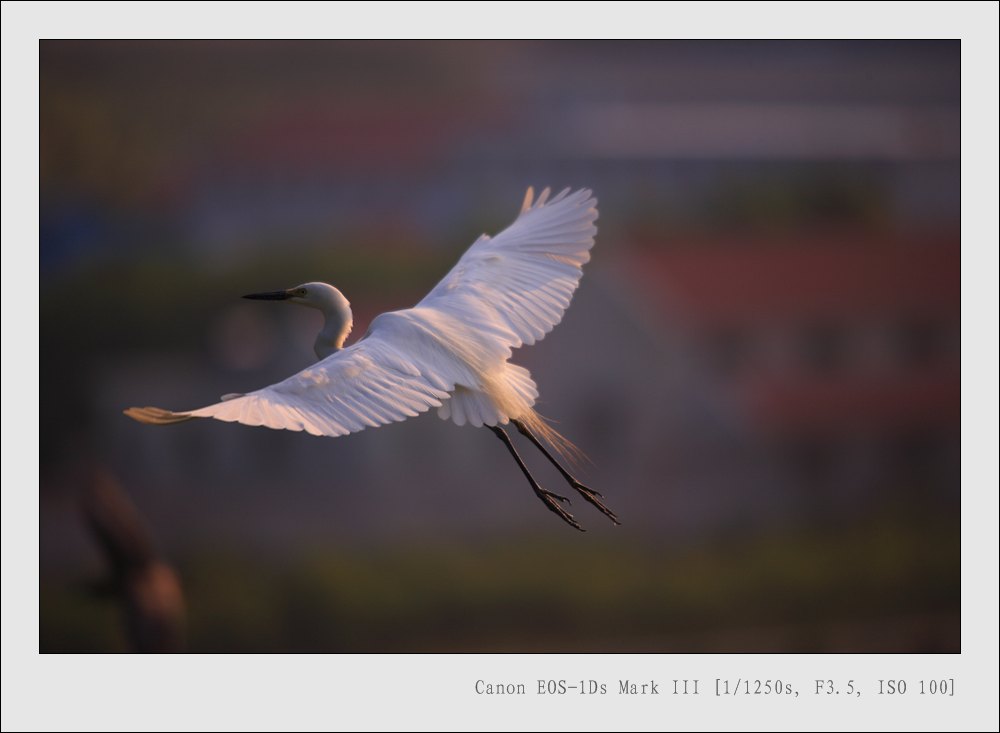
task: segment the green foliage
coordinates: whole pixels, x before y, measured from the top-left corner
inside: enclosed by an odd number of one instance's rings
[[[180,567],[188,598],[190,641],[193,651],[321,651],[344,652],[428,651],[904,651],[947,649],[958,643],[959,534],[934,524],[895,524],[890,521],[822,533],[776,534],[687,549],[616,541],[573,543],[530,537],[502,544],[458,545],[404,543],[372,549],[318,547],[281,561],[212,552],[193,554]],[[44,637],[55,647],[117,649],[109,624],[114,619],[110,604],[100,616],[92,602],[63,596],[58,597],[60,611],[43,613]]]

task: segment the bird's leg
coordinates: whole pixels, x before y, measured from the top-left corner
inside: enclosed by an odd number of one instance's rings
[[[515,449],[506,432],[499,426],[488,426],[506,446],[526,477],[534,492],[550,510],[558,515],[566,522],[580,531],[585,531],[572,515],[561,506],[560,502],[569,503],[568,498],[546,490],[540,487],[528,469]]]
[[[602,502],[603,495],[583,484],[568,472],[551,454],[521,420],[511,420],[522,435],[528,438],[546,457],[557,469],[566,481],[586,500],[593,505],[609,518],[616,526],[621,524],[615,513]]]

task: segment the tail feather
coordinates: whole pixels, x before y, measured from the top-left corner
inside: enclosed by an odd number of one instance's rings
[[[565,460],[575,467],[579,467],[585,463],[592,463],[585,453],[577,446],[551,426],[543,416],[533,409],[529,409],[516,418],[521,422],[537,437],[546,443]]]
[[[549,421],[532,408],[538,397],[538,389],[528,369],[509,362],[505,366],[502,385],[487,385],[487,390],[497,407],[502,422],[506,422],[505,417],[518,420],[538,438],[549,446],[561,457],[575,467],[590,462],[585,453],[550,425]],[[549,194],[545,191],[538,201],[543,201]]]
[[[194,416],[189,413],[177,412],[155,407],[132,407],[123,411],[124,414],[141,423],[157,425],[165,425],[178,423],[193,419]]]

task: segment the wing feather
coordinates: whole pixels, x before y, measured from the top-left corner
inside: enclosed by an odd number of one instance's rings
[[[340,436],[412,417],[435,407],[458,423],[483,424],[493,411],[474,401],[448,400],[457,387],[479,392],[487,388],[488,377],[510,357],[512,349],[541,340],[561,319],[577,287],[596,235],[597,203],[590,191],[565,189],[552,198],[547,188],[535,200],[529,187],[518,219],[493,239],[483,234],[463,255],[443,280],[414,308],[378,316],[363,339],[278,383],[247,394],[226,394],[221,402],[182,413],[153,407],[130,408],[124,413],[143,423],[170,424],[200,417],[328,436]],[[525,371],[520,391],[533,399],[538,393]]]
[[[588,262],[596,233],[597,203],[590,190],[584,189],[572,192],[567,188],[549,200],[550,189],[545,189],[533,204],[533,190],[528,188],[518,219],[493,239],[484,234],[469,248],[452,269],[418,305],[463,318],[486,338],[491,335],[498,337],[510,348],[533,344],[544,337],[562,318],[582,275],[582,265]]]
[[[212,418],[222,421],[296,431],[305,431],[313,435],[338,436],[410,418],[442,404],[455,384],[455,375],[444,353],[431,354],[431,358],[423,359],[407,352],[407,344],[419,339],[419,335],[408,334],[406,319],[388,319],[382,317],[374,322],[368,336],[355,344],[278,383],[201,408],[184,412],[174,412],[157,408],[131,408],[124,413],[143,423],[169,424],[195,418]]]

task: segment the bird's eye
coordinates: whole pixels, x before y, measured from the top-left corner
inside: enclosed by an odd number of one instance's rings
[[[304,289],[300,289],[297,293],[298,296],[302,297],[306,296],[307,292],[306,289],[302,288]]]

